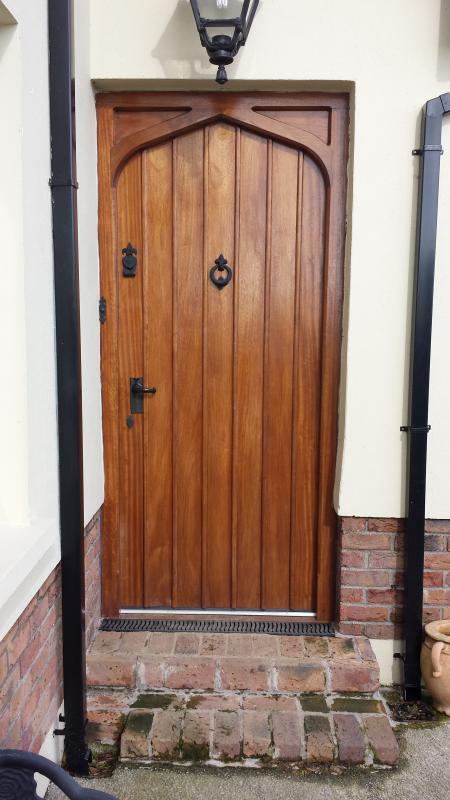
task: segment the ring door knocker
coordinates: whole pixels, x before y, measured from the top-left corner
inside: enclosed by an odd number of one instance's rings
[[[221,253],[210,270],[210,278],[214,285],[220,290],[224,288],[231,281],[233,276],[233,272],[227,261]],[[225,271],[226,275],[222,275]]]

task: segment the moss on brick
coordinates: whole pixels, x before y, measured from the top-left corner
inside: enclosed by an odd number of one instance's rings
[[[204,698],[202,695],[198,695],[190,698],[188,701],[186,708],[191,710],[197,708],[202,705],[203,700],[204,702]]]
[[[299,697],[302,709],[307,712],[326,713],[330,712],[328,707],[324,696],[320,695],[303,695],[302,693]]]
[[[126,725],[127,732],[141,734],[144,736],[148,736],[153,722],[154,715],[152,712],[144,711],[134,711],[129,714]]]
[[[304,720],[305,729],[306,733],[318,733],[316,732],[330,733],[330,722],[328,716],[323,716],[316,714],[310,715],[306,714]]]
[[[377,700],[369,698],[363,698],[346,696],[337,698],[333,701],[331,710],[337,712],[366,713],[386,713],[383,704]]]
[[[170,694],[160,694],[156,693],[152,694],[145,693],[139,695],[135,702],[131,706],[131,708],[142,709],[167,709],[176,699],[176,695]]]
[[[209,747],[207,743],[203,743],[187,742],[189,743],[183,741],[182,746],[182,754],[184,759],[191,761],[204,761],[209,759]]]
[[[355,654],[354,641],[352,638],[339,638],[335,641],[339,643],[339,649],[350,654]]]

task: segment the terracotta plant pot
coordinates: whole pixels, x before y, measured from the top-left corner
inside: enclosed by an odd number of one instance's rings
[[[433,706],[440,712],[450,716],[450,620],[429,622],[425,627],[425,637],[421,653],[421,671],[426,686],[432,696]]]

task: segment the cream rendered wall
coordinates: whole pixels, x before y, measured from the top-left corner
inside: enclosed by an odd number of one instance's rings
[[[2,291],[0,295],[0,346],[1,350],[0,435],[2,446],[0,450],[0,636],[1,640],[59,561],[59,519],[53,272],[50,189],[48,183],[50,171],[47,24],[47,0],[6,0],[0,4],[0,99],[3,115],[0,131],[0,242],[2,254]]]
[[[78,236],[82,363],[83,409],[84,508],[85,525],[89,522],[103,503],[103,460],[101,414],[100,357],[100,341],[98,307],[100,293],[99,284],[98,240],[97,155],[95,97],[89,74],[90,22],[90,0],[74,0],[74,58],[76,93],[76,119],[78,198]]]
[[[60,560],[56,368],[51,200],[49,184],[50,166],[47,0],[0,0],[0,101],[4,116],[0,131],[0,233],[3,287],[0,297],[0,347],[2,364],[0,402],[0,626],[1,640]],[[75,13],[77,30],[76,65],[80,196],[79,235],[82,340],[85,500],[86,524],[103,503],[103,481],[99,362],[96,137],[94,97],[89,75],[89,1],[76,0]]]
[[[450,5],[448,0],[333,0],[262,0],[248,43],[230,70],[229,90],[253,88],[290,89],[350,89],[352,98],[351,159],[349,166],[349,188],[346,284],[339,446],[340,451],[335,494],[337,511],[342,515],[401,516],[404,512],[405,439],[398,429],[406,420],[407,382],[415,210],[418,164],[410,152],[419,142],[420,111],[425,100],[450,90]],[[187,0],[94,0],[91,4],[91,76],[100,90],[149,88],[216,89],[213,70],[200,46]],[[445,124],[442,191],[437,272],[431,396],[430,473],[427,516],[450,519],[450,430],[449,419],[450,263],[450,133],[448,120]]]

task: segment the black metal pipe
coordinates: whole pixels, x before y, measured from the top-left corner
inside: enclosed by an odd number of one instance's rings
[[[64,717],[65,755],[67,769],[77,774],[87,774],[89,758],[85,735],[86,713],[86,670],[84,616],[84,538],[81,374],[77,226],[76,174],[72,56],[72,0],[48,0],[50,125],[51,143],[51,190],[52,200],[57,378],[60,510],[63,644]]]
[[[421,158],[418,205],[416,257],[411,352],[409,424],[400,429],[408,433],[408,490],[406,536],[405,606],[404,629],[405,645],[404,666],[404,696],[406,700],[417,700],[421,695],[420,653],[422,638],[422,625],[426,479],[429,387],[434,280],[439,190],[440,160],[442,152],[441,138],[444,115],[450,111],[450,92],[439,97],[429,100],[424,107],[421,148],[413,153]]]

